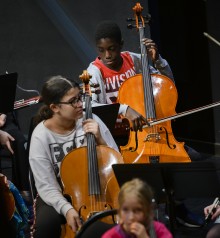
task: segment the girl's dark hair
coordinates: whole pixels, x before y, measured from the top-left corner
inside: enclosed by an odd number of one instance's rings
[[[44,120],[51,118],[53,114],[52,110],[50,109],[50,105],[59,103],[65,94],[72,88],[79,87],[78,83],[71,81],[64,77],[60,75],[56,75],[58,76],[53,76],[48,79],[44,84],[42,88],[41,95],[41,99],[44,103],[45,105],[40,108],[38,113],[36,117],[35,118],[34,123],[37,124],[41,121]]]
[[[95,38],[96,44],[100,39],[104,38],[108,38],[113,39],[120,44],[122,42],[122,38],[121,31],[119,27],[116,23],[109,21],[104,21],[97,25],[95,34]]]

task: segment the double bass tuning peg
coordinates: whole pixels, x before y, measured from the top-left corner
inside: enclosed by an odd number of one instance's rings
[[[142,18],[141,19],[143,24],[141,25],[149,24],[151,20],[151,15],[149,14],[145,15],[147,16],[142,16]],[[128,29],[137,28],[137,27],[138,26],[134,24],[129,23],[127,26]],[[135,21],[138,19],[132,18],[127,18],[128,23],[129,22],[134,22],[132,21],[136,22],[136,24],[138,23]]]
[[[130,23],[127,25],[128,30],[129,29],[136,28],[136,25],[134,25]],[[135,22],[135,19],[133,18],[127,18],[127,22]]]

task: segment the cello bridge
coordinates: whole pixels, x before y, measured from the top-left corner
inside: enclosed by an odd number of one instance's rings
[[[160,140],[161,138],[159,133],[152,133],[148,134],[144,140],[144,142],[149,142],[153,140],[156,141]]]

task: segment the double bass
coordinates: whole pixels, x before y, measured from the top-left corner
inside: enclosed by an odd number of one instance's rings
[[[174,82],[166,76],[157,74],[150,74],[148,57],[146,48],[141,41],[144,37],[145,20],[143,16],[141,15],[143,8],[138,2],[133,8],[135,15],[135,26],[139,33],[141,52],[142,57],[141,61],[142,65],[142,74],[138,74],[126,80],[120,87],[118,97],[118,102],[122,104],[126,104],[144,116],[149,123],[156,120],[176,114],[175,112],[175,108],[177,101],[178,94]],[[192,162],[184,148],[184,142],[178,142],[174,137],[171,126],[171,121],[167,121],[154,125],[145,127],[142,132],[138,132],[130,131],[130,134],[128,144],[120,147],[125,163],[149,163],[172,162]]]
[[[80,219],[84,222],[86,221],[94,215],[100,212],[117,208],[117,200],[119,188],[111,166],[112,164],[123,163],[123,158],[119,152],[105,145],[96,145],[94,135],[90,133],[87,133],[87,146],[78,148],[73,150],[65,156],[61,164],[60,172],[61,180],[63,184],[63,193],[71,198],[71,202],[73,206],[79,214]],[[90,76],[85,69],[80,77],[80,78],[84,83],[85,107],[85,119],[92,118],[91,95],[89,83]],[[66,224],[65,229],[65,235],[62,237],[71,238],[77,236]],[[111,223],[115,221],[107,221]]]

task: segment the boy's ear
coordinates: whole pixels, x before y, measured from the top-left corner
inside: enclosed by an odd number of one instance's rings
[[[122,38],[120,45],[121,50],[122,49],[124,44],[124,40]]]

